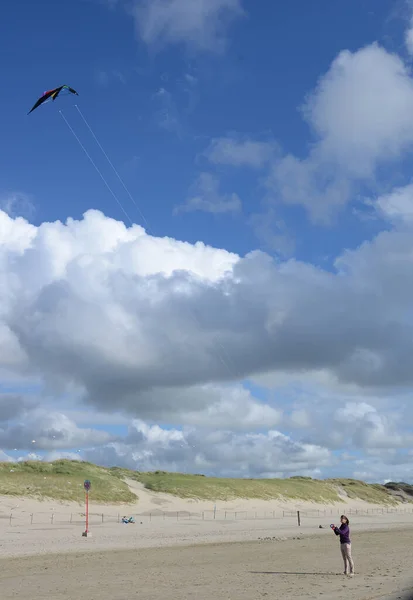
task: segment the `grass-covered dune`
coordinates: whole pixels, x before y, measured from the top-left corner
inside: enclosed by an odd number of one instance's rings
[[[171,494],[179,498],[206,500],[232,500],[238,498],[246,499],[285,500],[291,499],[326,504],[341,502],[346,499],[360,500],[379,505],[394,505],[400,502],[413,502],[413,487],[406,483],[368,484],[361,481],[346,479],[315,480],[307,477],[294,477],[286,479],[228,479],[159,471],[149,473],[132,471],[116,467],[108,468],[98,466],[87,462],[63,460],[58,460],[53,462],[29,461],[15,463],[0,463],[0,496],[15,496],[81,502],[84,496],[83,483],[85,479],[91,480],[94,503],[111,504],[133,503],[139,498],[132,492],[125,480],[129,479],[142,483],[146,489]]]

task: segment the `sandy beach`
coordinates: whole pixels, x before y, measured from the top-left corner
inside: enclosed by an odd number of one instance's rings
[[[288,599],[315,598],[367,600],[401,597],[413,582],[410,556],[413,534],[412,506],[399,505],[395,510],[351,500],[338,505],[315,505],[310,503],[251,500],[212,503],[187,500],[139,489],[139,501],[131,506],[98,506],[91,503],[90,537],[83,537],[84,525],[83,506],[78,504],[5,497],[0,498],[0,587],[2,600],[76,600],[84,594],[91,600],[126,600],[139,597],[145,600],[200,599],[251,600],[268,597]],[[338,541],[329,528],[330,522],[337,522],[340,512],[350,514],[354,555],[357,573],[354,579],[344,578]],[[117,522],[122,514],[135,515],[136,523],[127,525]],[[297,521],[297,509],[301,515],[301,527]]]
[[[77,600],[83,596],[93,600],[128,600],[135,597],[150,600],[168,600],[196,598],[200,600],[253,600],[261,598],[307,599],[314,598],[367,600],[403,597],[413,579],[410,554],[413,528],[353,533],[354,554],[357,573],[352,580],[341,575],[341,558],[337,541],[333,536],[312,536],[275,542],[265,541],[211,544],[170,548],[137,548],[133,550],[46,555],[0,560],[0,581],[1,597],[5,600],[35,600],[54,599]]]

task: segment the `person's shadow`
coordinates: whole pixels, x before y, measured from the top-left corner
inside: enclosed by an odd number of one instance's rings
[[[297,576],[301,575],[306,576],[325,576],[340,575],[343,573],[331,572],[287,572],[267,571],[248,571],[252,574],[278,575],[292,575]]]

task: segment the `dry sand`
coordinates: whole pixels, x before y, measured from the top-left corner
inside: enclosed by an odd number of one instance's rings
[[[78,600],[83,597],[89,600],[130,600],[134,598],[145,600],[252,600],[264,598],[289,600],[314,598],[367,600],[388,598],[392,593],[397,592],[395,598],[402,597],[402,591],[407,589],[412,579],[410,550],[413,530],[404,529],[382,532],[354,533],[354,551],[357,573],[353,580],[341,575],[341,558],[337,541],[333,536],[314,537],[278,542],[252,542],[228,544],[212,544],[190,547],[140,549],[111,552],[61,554],[13,559],[1,559],[0,564],[0,593],[2,600]]]
[[[410,555],[413,537],[413,508],[400,506],[394,513],[359,502],[349,502],[334,506],[317,506],[309,503],[250,501],[217,502],[215,520],[212,502],[184,501],[168,495],[151,493],[134,484],[139,496],[138,504],[121,507],[101,507],[91,504],[91,537],[81,537],[84,526],[81,505],[0,497],[0,600],[77,600],[84,595],[90,600],[129,600],[136,597],[145,600],[199,599],[252,600],[269,597],[283,599],[314,598],[367,600],[388,598],[390,593],[406,589],[413,580]],[[354,579],[344,579],[338,541],[327,526],[344,511],[350,515],[357,573]],[[124,525],[117,522],[117,514],[137,514],[137,524]],[[302,512],[301,528],[297,526],[296,509]]]

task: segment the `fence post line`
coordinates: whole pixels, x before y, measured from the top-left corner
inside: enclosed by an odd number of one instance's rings
[[[301,511],[297,510],[297,514],[298,524],[299,528],[301,525],[300,512]]]
[[[12,512],[10,515],[10,526],[12,523]]]
[[[31,513],[31,524],[33,524],[33,513]]]

